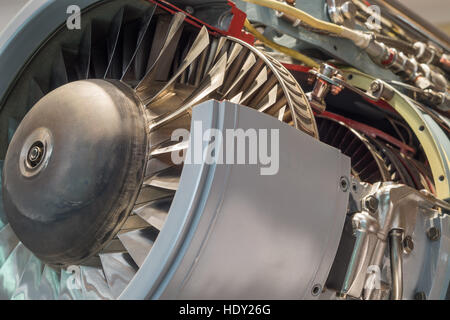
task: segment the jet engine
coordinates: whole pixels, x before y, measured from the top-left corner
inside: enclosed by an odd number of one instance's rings
[[[395,0],[234,0],[31,0],[11,14],[0,33],[0,154],[1,181],[0,218],[0,299],[381,299],[449,299],[450,207],[450,132],[448,84],[450,73],[450,38]]]

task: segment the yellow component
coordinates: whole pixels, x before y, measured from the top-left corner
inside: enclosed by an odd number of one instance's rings
[[[245,2],[251,3],[273,9],[283,13],[289,16],[299,19],[302,23],[306,24],[315,29],[331,33],[338,36],[352,40],[357,46],[362,47],[367,46],[371,38],[370,36],[359,31],[354,30],[318,19],[299,9],[290,5],[278,1],[268,0],[242,0]]]
[[[268,0],[243,0],[243,1],[266,7],[285,13],[285,14],[299,19],[304,23],[312,27],[313,28],[329,32],[335,34],[339,35],[343,32],[345,28],[335,24],[327,22],[317,19],[303,11],[296,8],[287,4],[278,1]]]
[[[448,175],[450,163],[450,155],[443,149],[438,140],[433,134],[424,118],[422,111],[404,95],[391,86],[385,83],[387,87],[393,90],[394,94],[393,98],[387,101],[402,117],[408,124],[418,139],[425,153],[431,169],[436,190],[436,196],[442,200],[450,199],[450,176]],[[341,68],[349,84],[367,91],[374,78],[355,69],[351,68]]]
[[[315,68],[315,67],[319,67],[319,64],[312,59],[294,50],[278,44],[270,40],[265,37],[247,20],[245,22],[245,28],[259,40],[269,47],[273,49],[283,53],[303,63],[307,66]]]

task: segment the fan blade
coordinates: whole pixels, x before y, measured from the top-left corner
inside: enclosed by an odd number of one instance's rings
[[[11,253],[14,249],[19,244],[19,240],[17,237],[9,224],[5,225],[0,231],[0,268],[6,262]]]
[[[81,279],[83,291],[83,298],[86,300],[110,300],[114,298],[109,287],[107,283],[102,269],[90,267],[82,266],[81,269]]]
[[[156,228],[150,227],[151,228],[142,229],[129,232],[121,234],[119,234],[119,238],[137,265],[140,267],[149,253],[159,233],[159,232]]]
[[[127,82],[131,82],[142,79],[145,74],[145,71],[149,54],[151,41],[153,36],[150,25],[156,9],[156,5],[154,5],[148,9],[145,14],[142,18],[136,49],[132,57],[130,62],[126,68],[121,79],[123,81]]]
[[[148,161],[147,165],[146,172],[145,171],[146,176],[150,176],[155,174],[158,172],[168,168],[174,164],[170,162],[169,163],[161,159],[157,158],[152,158]]]
[[[160,147],[152,151],[151,151],[150,155],[153,156],[155,156],[163,154],[177,152],[188,149],[189,145],[189,141],[183,141],[179,143],[178,143],[165,147]]]
[[[176,193],[173,190],[165,189],[160,188],[152,186],[145,186],[143,187],[142,187],[139,195],[137,200],[136,201],[135,205],[137,205],[164,198],[171,196],[172,196]]]
[[[244,93],[242,98],[241,98],[240,102],[244,102],[252,96],[263,84],[267,81],[268,75],[266,67],[263,67],[261,71],[255,79],[253,83],[249,89]]]
[[[153,175],[154,176],[149,177],[144,180],[144,185],[152,186],[175,191],[178,189],[181,174],[183,166],[179,165],[180,166],[173,166],[166,169]]]
[[[130,215],[127,219],[124,224],[121,228],[121,232],[120,233],[131,231],[138,229],[148,228],[150,226],[149,225],[145,220],[140,217],[136,215]]]
[[[58,299],[61,300],[80,300],[84,298],[81,283],[81,270],[79,266],[74,266],[70,271],[62,269],[60,279],[60,293]]]
[[[243,46],[236,42],[233,42],[232,45],[231,51],[229,52],[228,57],[226,69],[228,70],[236,59],[241,53],[243,49]]]
[[[68,78],[67,71],[63,55],[62,48],[59,48],[56,53],[54,60],[52,69],[52,73],[50,81],[50,91],[55,89],[67,83],[68,83]]]
[[[26,266],[17,289],[11,299],[14,300],[34,300],[39,299],[40,295],[39,290],[41,278],[44,266],[42,262],[35,255],[31,255]]]
[[[142,218],[150,224],[159,230],[161,230],[167,218],[173,199],[173,197],[169,197],[163,199],[157,200],[134,208],[133,212]]]
[[[258,111],[260,112],[264,112],[266,111],[277,101],[278,85],[275,85],[269,92],[267,96],[262,100],[258,106]]]
[[[28,261],[31,255],[30,251],[21,243],[19,243],[12,252],[0,269],[0,300],[6,300],[11,298],[18,287],[22,276]]]
[[[201,53],[205,51],[209,44],[209,35],[206,27],[203,27],[195,40],[186,56],[181,64],[178,68],[176,72],[167,83],[155,96],[150,98],[150,100],[145,101],[145,104],[149,104],[167,94],[173,86],[175,82],[179,77],[192,63]]]
[[[20,122],[11,117],[8,117],[8,143],[10,143],[14,135],[14,134],[18,127],[19,123]]]
[[[109,36],[107,40],[107,45],[108,61],[107,68],[105,73],[104,78],[116,78],[120,77],[121,70],[118,70],[120,66],[117,62],[122,60],[122,49],[120,45],[121,41],[122,30],[124,15],[125,8],[123,6],[117,13],[114,17],[111,23],[109,31]],[[118,73],[119,77],[115,77]]]
[[[138,269],[138,267],[133,260],[129,254],[125,253],[111,253],[107,254],[100,254],[100,257],[104,272],[107,283],[113,296],[117,298],[122,292],[134,276]]]
[[[146,74],[136,88],[137,93],[145,91],[150,87],[152,82],[156,80],[165,80],[170,69],[176,50],[179,41],[182,33],[184,20],[186,16],[182,13],[178,13],[173,16],[164,39],[158,38],[160,34],[164,34],[163,28],[167,28],[164,21],[158,23],[155,34],[156,39],[155,40],[156,44],[152,46],[152,51],[149,58],[149,67]],[[157,57],[155,53],[160,48]],[[162,40],[163,46],[158,45]]]
[[[235,87],[250,70],[255,65],[256,61],[255,55],[252,53],[250,53],[244,63],[240,69],[238,74],[233,78],[235,79],[231,84],[231,85],[227,84],[227,83],[224,85],[226,89],[227,90],[223,96],[224,97],[226,97]],[[232,78],[230,77],[230,79],[234,79]]]
[[[44,95],[42,89],[34,78],[31,78],[29,86],[27,101],[28,106],[27,110],[31,109]]]
[[[60,274],[49,266],[45,265],[42,273],[41,280],[39,288],[40,295],[39,300],[54,300],[58,298],[60,293]]]
[[[79,79],[89,79],[89,74],[91,61],[92,29],[91,23],[86,27],[83,33],[80,46],[79,55]]]
[[[108,253],[115,253],[126,252],[125,246],[124,248],[122,244],[117,238],[114,238],[114,239],[110,241],[106,247],[102,249],[101,253],[105,254]]]
[[[185,102],[185,103],[173,112],[162,116],[158,117],[151,122],[150,129],[152,130],[159,127],[163,125],[167,122],[177,118],[190,108],[194,106],[213,92],[222,85],[224,80],[227,57],[225,53],[219,60],[216,65],[212,68],[200,85],[191,95]]]
[[[284,105],[279,111],[278,115],[278,119],[279,121],[283,121],[286,111],[286,107],[288,106]]]
[[[104,36],[108,32],[108,27],[101,21],[96,21],[92,21],[91,38],[91,60],[90,73],[93,78],[103,78],[106,72],[109,62],[108,55],[107,42]]]

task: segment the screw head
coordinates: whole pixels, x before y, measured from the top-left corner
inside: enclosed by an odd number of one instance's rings
[[[319,284],[315,284],[312,289],[311,292],[312,295],[315,296],[319,296],[322,291],[322,286]]]
[[[342,191],[346,192],[347,190],[348,192],[349,186],[349,181],[347,177],[341,177],[339,185]]]
[[[427,235],[430,240],[432,241],[436,241],[440,239],[440,229],[436,227],[430,227],[427,231]]]
[[[378,203],[379,205],[378,199],[373,196],[370,196],[366,198],[365,203],[366,208],[372,213],[376,212],[378,208]]]
[[[30,150],[29,155],[29,160],[32,161],[36,161],[39,157],[42,151],[41,150],[38,146],[35,146]]]
[[[30,168],[34,168],[38,166],[42,160],[44,156],[45,150],[44,144],[40,141],[36,141],[31,147],[28,152],[26,159],[27,163]]]
[[[370,86],[370,90],[373,92],[378,92],[381,88],[381,86],[379,82],[377,81],[375,81],[371,83]]]
[[[403,241],[403,249],[406,254],[407,254],[411,253],[414,249],[414,243],[411,236],[406,236]]]

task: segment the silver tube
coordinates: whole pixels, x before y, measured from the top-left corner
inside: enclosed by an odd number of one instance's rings
[[[391,293],[390,300],[402,300],[403,292],[403,276],[402,253],[402,245],[403,231],[399,229],[395,229],[390,232],[389,237],[390,253],[391,275],[392,280],[391,287]]]

